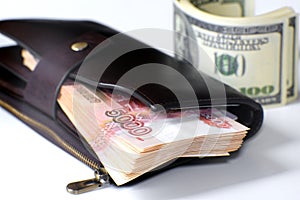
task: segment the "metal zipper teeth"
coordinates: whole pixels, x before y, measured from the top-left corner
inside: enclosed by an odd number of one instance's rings
[[[69,144],[63,140],[53,131],[48,127],[20,112],[8,104],[0,100],[0,105],[7,110],[23,121],[48,133],[51,138],[60,145],[60,147],[72,155],[76,158],[81,161],[94,170],[98,170],[102,167],[94,161],[90,159],[79,151],[73,146]]]

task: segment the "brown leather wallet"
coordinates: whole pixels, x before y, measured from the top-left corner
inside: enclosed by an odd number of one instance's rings
[[[187,62],[178,60],[165,54],[126,35],[121,35],[119,40],[110,41],[110,51],[96,48],[104,41],[119,33],[111,28],[95,23],[87,21],[32,20],[9,20],[0,22],[0,32],[15,41],[17,45],[0,48],[0,105],[16,116],[47,139],[89,166],[96,171],[96,179],[69,185],[72,193],[82,192],[81,188],[98,187],[109,178],[99,159],[83,145],[76,129],[58,106],[56,101],[61,85],[67,81],[71,82],[76,80],[99,88],[107,88],[131,94],[154,110],[158,110],[160,105],[168,111],[205,107],[224,107],[238,117],[238,121],[250,128],[247,139],[257,133],[262,124],[263,118],[263,109],[259,104],[228,86],[207,76],[197,70]],[[141,65],[148,64],[159,64],[168,66],[178,74],[168,75],[163,68],[155,67],[149,70],[148,79],[154,78],[156,83],[145,84],[141,86],[137,85],[134,78],[119,83],[120,78],[129,71]],[[40,60],[35,70],[31,71],[24,67],[20,56],[22,49],[27,49]],[[125,46],[130,49],[136,49],[121,56],[111,62],[107,61],[113,51]],[[196,96],[196,100],[191,101],[189,91],[178,82],[182,76],[186,79]],[[75,50],[70,47],[79,42],[87,44],[83,49]],[[158,83],[166,82],[174,88],[175,92]],[[171,167],[190,159],[177,159],[179,160],[168,167]],[[95,63],[82,66],[88,56],[88,63]],[[174,93],[178,94],[183,98],[179,101]],[[212,89],[214,94],[214,98],[210,98]],[[156,76],[161,73],[164,76]]]

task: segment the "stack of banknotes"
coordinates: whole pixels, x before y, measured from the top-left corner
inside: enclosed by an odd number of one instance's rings
[[[174,15],[176,36],[175,47],[177,57],[188,60],[197,68],[215,78],[230,85],[246,95],[252,98],[266,107],[285,105],[287,103],[296,99],[298,94],[298,16],[291,7],[286,7],[258,16],[254,16],[254,0],[174,0]]]
[[[148,107],[136,99],[132,98],[128,98],[124,95],[118,94],[113,94],[109,91],[101,90],[94,91],[81,84],[62,85],[58,101],[59,105],[83,138],[83,141],[93,150],[117,185],[121,185],[171,161],[179,157],[193,157],[226,156],[240,148],[247,133],[248,128],[240,124],[233,119],[237,118],[232,114],[214,108],[210,109],[190,110],[165,113],[161,111],[154,112]]]

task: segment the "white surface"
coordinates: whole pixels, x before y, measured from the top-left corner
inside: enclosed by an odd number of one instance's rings
[[[92,177],[94,173],[88,168],[41,137],[7,112],[0,108],[0,131],[1,135],[0,146],[1,157],[0,172],[0,199],[113,199],[150,199],[169,199],[242,200],[265,199],[280,200],[284,199],[293,200],[300,199],[300,192],[299,188],[300,182],[300,134],[299,130],[300,108],[300,98],[297,101],[284,107],[265,111],[265,119],[263,127],[257,136],[246,143],[238,157],[233,158],[225,163],[218,163],[204,164],[178,168],[165,172],[138,184],[119,188],[111,187],[78,196],[69,195],[64,189],[67,183]],[[138,28],[157,28],[172,29],[172,0],[122,0],[104,1],[100,0],[90,1],[62,1],[54,0],[46,2],[29,0],[25,1],[1,1],[0,19],[19,18],[26,18],[91,19],[108,25],[122,31],[128,31]],[[267,0],[257,1],[257,9],[258,13],[271,10],[286,5],[293,5],[299,12],[300,6],[299,0]]]

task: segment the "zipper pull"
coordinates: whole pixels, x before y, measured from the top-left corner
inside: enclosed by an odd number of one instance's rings
[[[68,184],[67,187],[66,186],[68,192],[72,194],[80,194],[95,190],[99,188],[109,184],[109,176],[107,172],[104,168],[100,168],[100,169],[95,171],[95,178],[81,181],[76,182]]]

